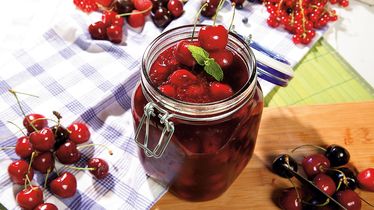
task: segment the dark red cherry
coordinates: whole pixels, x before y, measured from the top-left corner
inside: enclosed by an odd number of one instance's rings
[[[185,69],[179,69],[171,74],[168,81],[175,86],[181,87],[190,85],[191,84],[196,82],[197,81],[197,77],[192,73],[189,71]]]
[[[203,9],[201,14],[206,17],[213,17],[216,12],[218,5],[220,1],[221,0],[206,0],[202,2],[202,5],[206,3],[207,3],[207,6],[204,8]]]
[[[374,192],[374,168],[368,168],[358,173],[357,178],[359,185],[361,188],[369,191]]]
[[[57,206],[51,203],[43,203],[34,208],[34,210],[58,210]]]
[[[226,49],[222,49],[224,50],[214,51],[208,54],[210,55],[209,57],[213,58],[222,69],[226,69],[232,64],[233,60],[233,56],[232,52]]]
[[[75,143],[71,141],[68,141],[62,145],[56,150],[55,154],[57,158],[61,163],[66,164],[72,164],[78,162],[81,156],[81,154],[77,147]]]
[[[203,26],[200,30],[198,34],[198,40],[202,48],[209,51],[220,50],[225,49],[226,46],[228,42],[228,32],[224,26],[222,25],[216,25],[212,26]]]
[[[200,46],[199,42],[195,41],[185,40],[181,40],[183,41],[179,41],[176,46],[176,50],[175,57],[176,55],[176,60],[182,64],[187,66],[190,67],[194,66],[196,64],[196,60],[193,57],[191,53],[188,48],[189,45]]]
[[[90,137],[90,132],[88,127],[87,124],[80,122],[75,122],[73,123],[67,127],[68,131],[70,131],[69,139],[75,143],[78,144],[84,143],[88,141]]]
[[[283,154],[275,158],[272,164],[272,169],[274,173],[282,177],[286,178],[290,178],[294,176],[292,173],[288,172],[288,170],[284,168],[287,166],[292,170],[295,172],[297,172],[298,168],[297,162],[290,156],[286,154]]]
[[[97,40],[105,40],[107,39],[106,28],[107,27],[102,21],[98,21],[98,22],[93,23],[89,25],[88,30],[90,34],[92,39]]]
[[[308,156],[303,159],[302,164],[304,171],[307,175],[308,177],[312,177],[317,174],[325,172],[329,167],[330,169],[330,161],[324,155],[320,154],[313,154]]]
[[[154,23],[157,27],[162,28],[166,27],[172,20],[172,15],[169,10],[164,7],[159,7],[152,13],[151,17]]]
[[[111,41],[113,43],[118,44],[122,42],[123,34],[122,26],[118,25],[110,25],[106,30],[107,36],[110,42]]]
[[[233,91],[231,87],[227,84],[222,83],[218,82],[212,82],[209,87],[209,90],[211,97],[218,101],[232,96],[234,92]]]
[[[32,168],[29,170],[29,164],[24,160],[19,160],[12,162],[8,167],[8,173],[11,180],[15,183],[20,185],[24,185],[25,184],[26,176],[27,175],[30,181],[31,180],[33,179],[34,172]]]
[[[302,190],[298,188],[296,192],[296,189],[294,188],[290,188],[283,190],[283,191],[279,199],[279,205],[282,209],[287,210],[302,210],[302,204],[298,197],[298,192],[301,200],[303,198],[304,194]]]
[[[16,200],[19,206],[24,209],[31,210],[38,206],[38,205],[43,203],[43,193],[41,188],[36,186],[29,186],[17,193],[16,198]]]
[[[179,17],[183,14],[183,2],[180,0],[169,0],[169,1],[167,5],[168,10],[172,13],[174,17],[178,18]]]
[[[69,135],[70,135],[66,128],[60,125],[55,125],[51,127],[52,132],[53,132],[55,139],[54,151],[55,150],[56,150],[69,139]]]
[[[355,173],[350,169],[346,167],[342,167],[335,170],[330,170],[326,171],[326,174],[332,178],[337,186],[341,183],[339,189],[340,190],[349,189],[353,190],[357,188],[357,179]]]
[[[32,144],[30,142],[29,137],[25,136],[18,138],[15,147],[15,151],[18,156],[24,159],[29,158],[34,150],[33,149]]]
[[[134,10],[134,6],[132,0],[116,0],[113,4],[113,8],[118,14],[129,13],[133,10]]]
[[[30,133],[34,131],[36,130],[30,125],[31,121],[32,123],[37,130],[41,130],[43,128],[48,126],[48,122],[43,115],[34,113],[32,114],[27,114],[23,120],[23,124],[24,126],[27,130]]]
[[[166,85],[162,85],[157,88],[161,91],[161,92],[167,96],[174,98],[175,98],[177,94],[175,89],[174,86],[173,86],[169,84],[164,84]]]
[[[52,152],[44,152],[42,153],[37,153],[34,157],[33,161],[32,162],[32,168],[44,174],[48,172],[48,171],[52,171],[54,167],[54,158]]]
[[[313,183],[320,189],[327,194],[331,196],[335,193],[336,189],[336,187],[335,183],[333,179],[327,175],[323,173],[318,173],[313,179]]]
[[[342,166],[348,163],[350,158],[350,153],[345,148],[338,145],[334,145],[334,144],[326,148],[325,156],[329,159],[331,167],[335,167]]]
[[[351,190],[345,190],[343,191],[338,191],[335,195],[337,201],[341,204],[348,210],[360,210],[361,208],[361,200],[357,193]]]
[[[51,129],[47,127],[44,128],[37,132],[35,131],[30,134],[29,139],[30,137],[30,142],[35,150],[42,152],[51,150],[52,149],[53,149],[55,142],[54,135]]]
[[[68,172],[64,172],[58,177],[50,182],[49,186],[52,193],[63,198],[68,198],[74,196],[77,190],[77,181],[74,175]]]
[[[100,158],[90,158],[88,162],[88,167],[91,168],[95,168],[95,170],[90,170],[90,173],[94,175],[97,179],[102,179],[106,177],[108,175],[109,171],[109,167],[108,163],[104,160]]]

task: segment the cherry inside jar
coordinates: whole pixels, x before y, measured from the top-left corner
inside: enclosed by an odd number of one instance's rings
[[[151,43],[143,55],[142,64],[141,81],[134,93],[132,100],[132,112],[136,134],[136,141],[140,148],[140,156],[143,166],[148,174],[159,183],[169,187],[170,191],[180,198],[192,201],[202,201],[214,199],[226,191],[248,163],[254,150],[263,107],[263,98],[261,89],[256,78],[256,65],[254,55],[246,43],[235,34],[229,33],[229,42],[226,48],[233,56],[232,64],[224,69],[224,78],[222,82],[218,82],[204,72],[197,64],[192,67],[183,66],[175,57],[175,49],[178,41],[190,39],[194,27],[190,25],[173,29],[162,34]],[[223,98],[216,98],[211,88],[218,84],[227,85],[232,89],[232,93]],[[186,74],[192,74],[191,82],[178,84],[172,81],[172,75],[181,70],[186,70]],[[196,29],[197,32],[203,26],[199,25]],[[189,92],[191,87],[195,88]]]

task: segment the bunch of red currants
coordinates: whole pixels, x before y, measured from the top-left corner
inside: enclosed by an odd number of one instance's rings
[[[85,12],[99,11],[99,10],[103,12],[101,21],[97,21],[89,26],[89,32],[92,39],[99,40],[108,40],[116,44],[121,43],[123,38],[123,29],[125,21],[133,28],[140,28],[144,26],[146,21],[147,16],[151,15],[152,20],[157,27],[164,28],[174,19],[180,17],[184,12],[183,8],[184,4],[181,0],[74,0],[74,4],[81,10]]]
[[[44,116],[40,114],[34,113],[26,115],[23,120],[23,125],[27,132],[26,134],[21,128],[20,131],[24,134],[17,139],[15,146],[5,147],[0,149],[15,149],[15,152],[21,159],[13,161],[8,167],[8,173],[12,182],[19,185],[24,185],[24,189],[17,193],[16,200],[19,206],[25,209],[57,209],[55,205],[50,203],[43,203],[43,188],[32,183],[34,175],[34,170],[38,171],[42,174],[46,174],[45,177],[44,188],[48,188],[53,194],[62,198],[66,198],[74,196],[77,190],[77,180],[73,174],[64,170],[64,168],[70,168],[80,170],[87,170],[98,179],[105,178],[109,172],[109,166],[107,162],[100,158],[90,158],[87,163],[87,167],[82,168],[68,165],[76,163],[81,159],[81,153],[79,149],[96,145],[90,144],[78,145],[88,142],[91,135],[87,124],[80,122],[74,122],[66,128],[60,124],[61,115],[57,112],[53,112],[58,120],[48,119]],[[57,171],[55,164],[56,160],[65,165]],[[56,122],[57,123],[49,128],[48,120]],[[54,170],[58,176],[50,176]],[[110,154],[113,154],[105,145],[99,145],[107,148]]]
[[[335,4],[339,3],[340,6],[345,7],[349,5],[349,0],[316,0],[265,0],[264,5],[266,6],[269,16],[266,23],[271,27],[276,28],[280,26],[292,34],[292,41],[296,44],[300,43],[305,45],[309,44],[316,34],[315,29],[319,29],[324,27],[330,22],[336,21],[338,18],[336,11],[330,8],[329,4]]]
[[[374,192],[374,168],[369,168],[356,174],[354,170],[347,166],[350,158],[350,154],[344,147],[332,144],[326,148],[315,146],[325,153],[314,153],[304,157],[301,164],[298,164],[294,158],[287,154],[282,154],[273,160],[272,167],[273,172],[282,177],[290,179],[294,186],[292,188],[284,189],[279,197],[279,206],[283,209],[288,210],[337,209],[344,208],[348,210],[357,210],[361,209],[361,200],[372,206],[371,204],[360,197],[354,190],[358,187],[365,190]],[[296,177],[302,183],[301,188],[296,186],[296,184],[292,181],[291,177]],[[298,171],[298,165],[302,166],[303,171]],[[294,149],[294,150],[307,145],[303,145]],[[306,179],[302,174],[305,174]]]

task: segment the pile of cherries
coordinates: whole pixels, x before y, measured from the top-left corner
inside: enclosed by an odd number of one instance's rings
[[[304,157],[301,164],[303,170],[298,170],[298,164],[294,158],[287,154],[282,154],[273,160],[272,167],[273,172],[282,177],[290,179],[294,186],[283,190],[279,198],[279,206],[283,209],[287,210],[330,209],[340,209],[341,206],[349,210],[357,210],[361,209],[361,202],[362,200],[371,205],[371,204],[361,198],[354,190],[358,187],[365,190],[374,192],[374,168],[369,168],[357,174],[353,170],[346,166],[350,158],[349,152],[341,146],[337,145],[331,145],[326,148],[320,147],[316,147],[324,151],[324,154],[318,153],[311,154]],[[295,177],[302,183],[301,188],[296,186],[290,178]],[[331,198],[339,203],[332,202]],[[306,179],[302,174],[305,174]]]
[[[338,18],[336,11],[330,8],[329,4],[338,4],[343,7],[347,7],[349,4],[349,0],[265,0],[264,5],[266,6],[269,16],[266,23],[271,27],[276,28],[280,26],[292,34],[292,41],[296,44],[309,44],[316,34],[315,29],[319,29],[325,26],[330,22],[336,21]]]
[[[88,30],[93,40],[108,40],[117,44],[122,42],[124,25],[125,20],[133,28],[139,28],[143,27],[146,21],[146,17],[150,15],[154,23],[157,27],[164,28],[173,20],[181,16],[184,12],[183,8],[184,4],[182,0],[74,0],[74,4],[80,9],[85,12],[89,12],[101,10],[102,12],[102,20],[89,25]]]
[[[211,25],[209,26],[204,26],[199,30],[197,39],[185,39],[180,41],[175,45],[162,52],[151,67],[149,75],[152,81],[158,88],[161,92],[170,97],[189,102],[202,103],[220,100],[232,96],[234,92],[230,85],[222,82],[223,77],[219,79],[213,77],[205,72],[202,65],[195,58],[189,46],[195,46],[201,54],[203,52],[207,53],[205,61],[210,60],[217,64],[211,64],[221,69],[215,69],[222,72],[226,70],[233,64],[233,53],[226,48],[228,41],[228,32],[224,26],[220,25]]]
[[[50,203],[43,203],[43,188],[32,183],[34,175],[34,170],[38,171],[42,174],[46,174],[45,179],[44,188],[48,188],[53,194],[62,198],[66,198],[74,196],[77,190],[77,180],[73,174],[62,169],[69,168],[80,170],[87,170],[98,179],[105,178],[109,172],[109,166],[107,162],[100,158],[90,158],[87,163],[87,168],[81,168],[67,165],[77,163],[81,158],[81,152],[78,150],[85,147],[94,146],[95,144],[78,145],[89,141],[91,135],[88,127],[85,123],[79,122],[74,122],[66,128],[60,124],[61,115],[55,111],[54,114],[57,118],[57,124],[49,127],[47,118],[40,114],[34,113],[26,115],[23,120],[23,127],[27,130],[27,134],[21,130],[24,135],[18,138],[14,147],[0,148],[1,149],[15,149],[15,152],[21,159],[13,161],[8,167],[8,173],[11,180],[14,184],[24,185],[24,189],[17,193],[16,200],[19,206],[25,209],[57,209],[56,206]],[[65,165],[57,171],[55,164],[56,160]]]

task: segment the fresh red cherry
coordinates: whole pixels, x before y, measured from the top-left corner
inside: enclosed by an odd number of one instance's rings
[[[232,52],[226,49],[223,49],[223,50],[211,52],[209,57],[213,58],[222,69],[226,69],[232,64],[233,60],[233,56]]]
[[[57,206],[53,205],[55,204],[49,203],[43,203],[34,208],[34,210],[58,210]]]
[[[175,88],[171,85],[170,84],[166,84],[164,85],[158,87],[158,88],[161,92],[167,96],[174,98],[176,97],[176,92]]]
[[[168,4],[167,5],[168,10],[172,13],[174,17],[178,18],[179,17],[183,14],[183,4],[181,0],[169,0]]]
[[[35,150],[43,152],[44,151],[49,151],[49,150],[53,149],[55,142],[54,135],[51,129],[47,127],[44,128],[37,132],[35,131],[30,134],[29,139],[30,137],[30,142]]]
[[[12,162],[8,167],[8,173],[11,180],[15,183],[20,185],[24,185],[25,184],[25,180],[27,180],[26,176],[28,176],[29,180],[32,180],[33,178],[34,172],[32,168],[29,170],[29,164],[24,160],[19,160]]]
[[[218,5],[220,1],[221,0],[205,0],[207,1],[203,1],[202,4],[208,3],[207,4],[207,6],[203,8],[202,12],[201,14],[206,17],[213,17],[216,12]]]
[[[77,190],[77,181],[74,175],[68,172],[64,172],[58,177],[50,182],[49,186],[52,193],[63,198],[68,198],[74,196]]]
[[[28,186],[28,187],[24,189],[17,193],[16,198],[18,205],[24,209],[30,210],[34,209],[38,205],[43,203],[43,193],[41,188],[36,186]]]
[[[75,122],[73,123],[66,128],[70,131],[69,139],[75,143],[78,144],[84,143],[88,141],[91,135],[88,127],[87,124],[80,122]]]
[[[105,178],[108,174],[109,170],[109,166],[107,162],[104,160],[100,158],[90,158],[88,162],[88,167],[91,168],[95,168],[95,170],[90,170],[90,173],[94,175],[97,179],[101,179]]]
[[[29,158],[34,150],[33,149],[32,144],[30,142],[29,137],[25,136],[18,138],[15,147],[15,151],[18,156],[24,159]]]
[[[209,87],[210,94],[216,101],[221,100],[232,96],[234,92],[233,91],[231,87],[227,84],[225,84],[218,82],[212,82]]]
[[[323,173],[319,173],[313,178],[313,182],[317,187],[330,196],[334,194],[336,190],[336,186],[334,180],[330,177],[327,175]]]
[[[147,10],[147,12],[143,14],[145,15],[145,16],[150,14],[153,4],[152,4],[151,0],[133,0],[134,8],[135,6],[136,10],[143,11]]]
[[[360,210],[361,208],[361,200],[357,193],[351,190],[346,190],[342,191],[338,191],[335,195],[337,201],[348,210]]]
[[[40,114],[35,113],[26,115],[23,120],[23,124],[24,126],[27,130],[30,133],[34,131],[36,130],[30,125],[31,121],[33,125],[37,130],[41,130],[43,128],[48,126],[48,121],[44,118],[46,117]]]
[[[98,22],[93,23],[89,25],[88,30],[90,34],[92,39],[99,40],[105,40],[107,39],[106,28],[107,27],[102,21],[98,21]]]
[[[118,44],[122,42],[123,33],[122,28],[122,26],[116,25],[112,25],[106,29],[107,36],[110,42],[111,41],[113,43]]]
[[[176,52],[175,54],[176,60],[182,64],[187,66],[190,67],[194,66],[196,64],[196,60],[193,57],[191,53],[188,48],[189,45],[200,46],[199,42],[195,41],[185,40],[181,40],[183,41],[179,41],[176,46]]]
[[[112,23],[116,21],[117,17],[115,16],[119,15],[114,11],[109,10],[105,10],[102,14],[102,21],[106,27],[108,27],[113,24]]]
[[[180,87],[187,86],[197,81],[197,77],[192,73],[189,71],[185,69],[179,69],[171,74],[168,81],[172,84]]]
[[[48,171],[52,171],[54,167],[54,158],[52,152],[42,152],[44,153],[39,153],[35,155],[33,160],[32,163],[32,168],[44,174],[48,172]]]
[[[284,190],[283,190],[281,195],[279,199],[279,204],[282,209],[289,210],[301,210],[302,208],[302,204],[298,197],[298,192],[300,196],[300,199],[302,199],[304,193],[299,187],[297,192],[295,188],[289,188]]]
[[[56,150],[55,154],[57,158],[61,163],[66,164],[72,164],[78,162],[81,156],[81,154],[77,148],[76,144],[70,140],[62,145]]]
[[[212,26],[205,26],[200,29],[198,36],[198,40],[201,46],[202,47],[206,50],[211,51],[217,50],[221,50],[225,48],[228,42],[228,32],[224,26],[220,25],[216,25]]]
[[[312,177],[317,174],[322,172],[322,173],[326,171],[330,166],[330,162],[327,158],[327,157],[321,154],[313,154],[308,156],[303,159],[302,164],[304,170],[307,175],[307,176]]]
[[[358,173],[360,174],[357,175],[357,179],[360,187],[364,189],[369,191],[374,192],[374,168],[368,168],[364,170]]]
[[[134,28],[136,28],[143,27],[145,23],[145,18],[143,14],[139,13],[141,11],[137,10],[133,10],[131,14],[130,15],[129,17],[128,15],[127,21],[130,26]]]

